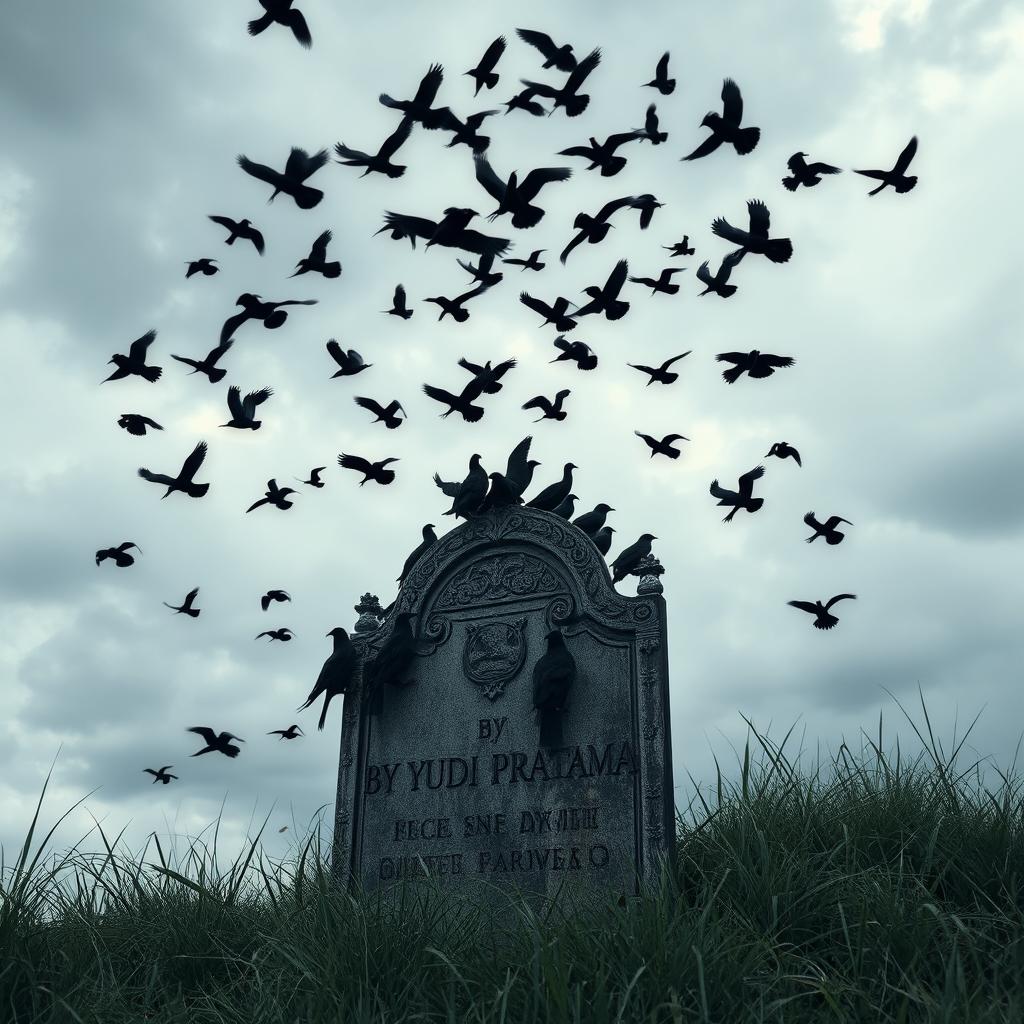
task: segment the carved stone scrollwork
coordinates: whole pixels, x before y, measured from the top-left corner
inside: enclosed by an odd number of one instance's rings
[[[521,669],[526,656],[525,617],[511,622],[495,621],[468,625],[466,642],[463,651],[463,669],[467,677],[478,686],[489,700],[493,701],[503,694],[506,685]]]
[[[576,604],[571,595],[565,594],[557,597],[550,602],[545,611],[545,620],[549,629],[559,628],[571,622],[576,613]]]
[[[436,602],[437,608],[458,608],[511,598],[549,593],[561,589],[562,582],[549,566],[539,559],[521,551],[510,554],[497,555],[476,561],[455,575],[443,589]]]
[[[452,627],[450,619],[443,615],[433,614],[428,620],[422,634],[426,644],[419,647],[430,646],[422,653],[432,653],[434,649],[447,641],[451,635]]]

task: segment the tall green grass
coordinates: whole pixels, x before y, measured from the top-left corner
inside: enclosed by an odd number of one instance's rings
[[[273,862],[262,853],[259,832],[237,860],[218,862],[216,829],[209,843],[195,839],[184,853],[164,849],[156,837],[135,855],[97,826],[101,851],[46,855],[52,831],[37,839],[45,785],[29,833],[13,864],[0,869],[0,1021],[5,1022],[387,1022],[805,1022],[1024,1022],[1024,800],[1016,763],[1005,771],[976,762],[960,767],[966,735],[947,753],[933,735],[924,702],[921,727],[910,719],[923,753],[910,761],[883,746],[881,716],[877,735],[808,768],[789,750],[793,730],[777,743],[751,725],[734,782],[724,772],[678,816],[678,867],[637,901],[538,910],[517,899],[466,900],[423,882],[392,894],[352,897],[332,889],[318,830],[310,832],[294,861]]]

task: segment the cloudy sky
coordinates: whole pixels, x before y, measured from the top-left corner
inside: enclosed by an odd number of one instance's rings
[[[920,684],[942,736],[986,708],[973,736],[976,753],[1008,764],[1023,725],[1024,475],[1020,323],[1017,177],[1024,18],[1012,3],[844,0],[827,3],[524,3],[410,2],[400,6],[301,0],[315,40],[307,53],[281,28],[248,38],[256,0],[76,3],[12,0],[0,42],[0,323],[5,373],[0,546],[0,666],[5,713],[0,721],[0,841],[11,852],[58,749],[50,816],[94,789],[67,837],[97,820],[137,841],[151,831],[195,834],[223,807],[228,845],[272,808],[271,827],[303,827],[320,805],[333,806],[340,708],[317,735],[314,713],[295,714],[328,650],[327,629],[353,625],[358,596],[369,589],[389,603],[400,567],[426,521],[452,526],[430,477],[460,478],[473,450],[492,468],[529,432],[544,485],[572,458],[581,510],[608,501],[622,545],[650,530],[667,571],[675,767],[680,800],[744,739],[742,713],[777,736],[797,720],[809,750],[876,730],[879,711],[910,740],[888,691],[913,704]],[[281,167],[290,146],[375,148],[398,122],[376,94],[411,95],[432,60],[447,68],[440,100],[462,114],[498,105],[539,69],[538,55],[513,37],[522,25],[603,54],[583,117],[510,115],[487,122],[497,171],[569,164],[574,178],[544,191],[545,220],[526,233],[496,222],[519,256],[546,247],[548,268],[536,275],[508,268],[504,283],[473,304],[466,324],[440,323],[425,297],[468,289],[453,253],[373,236],[386,209],[434,218],[448,204],[490,211],[466,148],[445,149],[446,136],[417,129],[401,152],[406,177],[388,181],[331,163],[314,178],[326,200],[305,212],[237,169],[236,154]],[[596,373],[550,364],[554,332],[517,301],[520,288],[575,299],[627,256],[632,273],[655,276],[683,233],[696,247],[675,298],[627,285],[630,314],[616,324],[588,316],[575,333],[600,355]],[[748,256],[732,300],[697,296],[696,267],[730,250],[709,231],[715,215],[743,224],[747,199],[759,197],[771,208],[773,233],[794,239],[794,258],[784,267]],[[229,380],[213,386],[169,357],[207,353],[241,291],[277,298],[317,298],[274,333],[246,324],[225,361]],[[845,167],[887,167],[917,133],[916,191],[867,198],[868,180],[848,172],[791,195],[779,183],[795,150]],[[441,419],[420,384],[462,387],[458,357],[520,360],[479,425]],[[727,75],[743,87],[746,121],[763,129],[757,150],[684,163]],[[664,202],[646,233],[623,215],[608,240],[557,263],[576,213],[643,191]],[[557,150],[637,126],[654,98],[669,142],[628,146],[626,170],[607,180]],[[783,438],[800,448],[805,467],[768,459],[762,512],[725,525],[707,487],[714,476],[731,483]],[[135,476],[138,465],[174,472],[199,438],[209,442],[207,499],[168,498]],[[769,379],[725,385],[715,353],[755,347],[796,357],[796,366]],[[162,380],[104,383],[108,358],[152,327]],[[226,383],[275,388],[258,433],[223,430]],[[316,465],[328,465],[324,490],[303,489],[291,511],[243,513],[272,475],[287,483]],[[334,463],[339,451],[401,458],[394,487],[363,487]],[[325,227],[345,268],[340,280],[286,277]],[[497,34],[510,37],[497,89],[474,100],[467,70]],[[854,591],[837,630],[819,633],[786,600],[823,598]],[[196,722],[248,738],[242,758],[191,758]],[[228,250],[211,214],[252,218],[268,238],[265,258],[241,243]],[[358,349],[375,367],[356,381],[330,379],[326,338]],[[808,509],[854,521],[841,547],[804,544]],[[409,423],[390,433],[351,402],[355,393],[404,402]],[[522,401],[571,386],[567,421],[533,426]],[[628,362],[656,363],[689,348],[677,385],[647,388]],[[679,461],[651,460],[633,430],[691,437]],[[133,539],[145,552],[128,571],[93,563],[95,549]],[[641,87],[666,47],[679,85],[670,98]],[[117,429],[121,412],[147,413],[167,429],[141,439]],[[191,621],[162,607],[199,584],[202,617]],[[408,323],[381,314],[400,280],[416,310]],[[181,782],[153,789],[140,768],[175,763]],[[221,274],[184,280],[185,260],[217,257]],[[257,598],[272,586],[290,590],[293,603],[263,614]],[[289,645],[253,641],[257,631],[287,624],[297,635]],[[310,735],[290,744],[263,735],[298,719]]]

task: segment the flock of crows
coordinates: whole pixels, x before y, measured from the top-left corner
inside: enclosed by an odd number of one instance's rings
[[[380,94],[380,103],[400,114],[399,124],[374,153],[338,143],[333,149],[339,163],[397,180],[407,169],[394,160],[415,127],[449,134],[448,147],[463,145],[471,150],[477,183],[496,205],[488,221],[508,216],[515,229],[530,230],[546,216],[538,202],[544,189],[572,178],[572,169],[562,166],[499,174],[491,164],[483,123],[499,111],[491,108],[460,119],[449,106],[435,106],[443,78],[442,66],[434,64],[409,100]],[[538,462],[530,458],[530,436],[511,451],[504,470],[488,472],[474,453],[461,481],[434,480],[451,505],[445,514],[466,520],[505,506],[524,504],[562,517],[589,537],[602,557],[609,553],[614,529],[605,522],[613,507],[603,503],[577,517],[572,463],[565,463],[562,477],[525,501]],[[479,214],[469,207],[447,207],[437,219],[389,211],[380,230],[395,240],[454,249],[473,286],[455,297],[435,296],[423,300],[439,308],[439,320],[467,321],[470,304],[504,279],[502,264],[535,274],[545,270],[544,249],[535,249],[526,258],[507,256],[512,241],[470,227]],[[588,373],[598,367],[598,356],[585,342],[569,337],[584,316],[621,320],[632,305],[622,294],[628,281],[649,289],[652,296],[677,294],[679,265],[666,266],[656,277],[630,276],[628,262],[620,258],[602,283],[585,288],[582,304],[558,295],[552,302],[522,289],[520,301],[556,331],[555,358]],[[517,37],[543,57],[542,69],[562,73],[560,83],[521,79],[522,87],[504,104],[506,113],[580,115],[590,106],[585,83],[602,62],[599,48],[578,59],[573,48],[535,30],[517,29]],[[707,293],[730,299],[738,289],[730,279],[746,257],[762,257],[775,264],[788,263],[794,250],[789,238],[771,237],[769,207],[758,198],[748,202],[746,227],[716,217],[710,232],[732,246],[713,273],[706,259],[695,273]],[[229,352],[241,327],[253,320],[272,330],[286,323],[290,307],[315,304],[315,299],[271,301],[247,292],[237,299],[239,310],[224,321],[217,346],[201,358],[175,354],[170,357],[217,384],[227,373],[218,363]],[[575,676],[575,665],[557,629],[547,636],[548,649],[534,668],[534,699],[544,744],[558,741],[560,716]],[[305,210],[317,207],[325,194],[309,182],[331,159],[326,148],[312,154],[295,147],[281,171],[239,155],[240,168]],[[738,84],[726,78],[721,93],[721,112],[709,112],[700,123],[707,134],[683,161],[702,159],[724,146],[743,156],[758,147],[760,128],[743,124],[743,102]],[[469,423],[484,418],[483,397],[497,394],[517,360],[478,364],[462,358],[457,365],[470,376],[459,390],[423,384],[423,393]],[[387,641],[362,671],[371,711],[379,711],[382,684],[405,685],[416,647],[410,613],[397,614]],[[620,150],[629,143],[661,145],[668,139],[653,103],[648,106],[643,127],[563,150],[559,155],[583,159],[603,177],[614,177],[627,163]],[[652,193],[615,198],[593,213],[580,212],[559,259],[564,265],[578,245],[598,245],[609,235],[613,217],[634,211],[646,230],[661,204]],[[301,710],[324,698],[318,726],[322,731],[331,699],[349,690],[359,660],[346,630],[332,629],[333,648]],[[164,488],[163,498],[176,492],[200,499],[211,485],[199,480],[208,445],[201,440],[173,475],[140,467],[139,477]],[[744,374],[759,380],[795,363],[792,357],[753,350],[718,353],[726,383],[733,384]],[[106,381],[137,377],[152,383],[160,380],[163,368],[148,361],[157,331],[150,330],[109,361],[116,367]],[[730,522],[740,510],[755,514],[765,501],[753,492],[766,470],[761,464],[740,476],[734,490],[712,480],[710,491]],[[259,0],[264,14],[248,25],[254,37],[275,25],[288,28],[303,47],[313,45],[309,26],[291,0]],[[244,394],[234,384],[227,389],[228,428],[256,431],[273,389],[263,388]],[[291,276],[340,277],[343,265],[328,256],[333,234],[326,229],[316,239]],[[841,169],[796,152],[781,183],[790,191],[813,187]],[[901,194],[914,188],[917,178],[906,174],[918,144],[913,137],[891,169],[855,171],[879,182],[869,196],[889,187]],[[391,485],[396,478],[395,457],[376,460],[341,452],[339,467],[361,474],[360,484]],[[495,89],[507,41],[499,36],[469,72],[477,94]],[[656,537],[645,533],[610,563],[613,583],[638,572]],[[250,220],[214,215],[209,218],[225,230],[227,246],[242,240],[264,254],[265,237]],[[331,339],[325,344],[336,378],[358,376],[372,367],[361,355]],[[356,396],[353,400],[390,431],[402,426],[407,415],[401,403]],[[234,758],[240,752],[235,735],[198,725],[190,729],[206,742],[192,757],[216,751]],[[813,626],[828,631],[839,622],[831,608],[854,594],[838,594],[826,602],[790,601],[791,605],[814,616]],[[822,521],[811,511],[803,518],[815,539],[839,545],[848,520],[835,514]],[[568,388],[549,398],[540,394],[522,405],[543,420],[565,420]],[[680,375],[672,367],[691,352],[683,352],[657,365],[627,364],[647,377],[646,385],[670,386]],[[297,491],[272,479],[246,512],[267,506],[288,510]],[[652,436],[635,432],[654,456],[678,460],[684,435]],[[667,97],[677,88],[665,52],[645,87]],[[96,564],[132,565],[137,544],[126,542],[96,552]],[[136,437],[163,427],[143,413],[124,413],[117,424]],[[399,584],[438,537],[429,523],[398,577]],[[399,283],[387,313],[407,322],[415,311]],[[217,260],[207,257],[187,261],[186,277],[217,275]],[[803,465],[798,448],[779,440],[765,455]],[[167,604],[175,613],[197,618],[197,587],[179,605]],[[672,259],[695,254],[686,236],[665,248]],[[263,610],[291,598],[285,590],[270,590],[260,598]],[[271,642],[289,642],[293,631],[284,626],[257,634]],[[321,489],[326,466],[317,466],[301,485]],[[297,724],[267,734],[290,740],[303,734]],[[166,767],[144,770],[166,785],[173,778]]]

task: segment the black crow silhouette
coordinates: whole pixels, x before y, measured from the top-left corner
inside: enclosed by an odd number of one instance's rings
[[[494,69],[505,50],[507,44],[504,36],[498,36],[487,48],[475,67],[464,74],[474,79],[475,84],[474,97],[478,94],[481,88],[492,89],[497,85],[499,77]]]
[[[651,542],[659,538],[648,533],[644,533],[631,545],[624,549],[616,558],[611,565],[612,575],[612,582],[616,583],[635,572],[641,561],[651,553]]]
[[[327,261],[327,248],[332,238],[332,233],[329,229],[322,232],[315,240],[312,245],[308,256],[299,260],[295,271],[290,277],[298,276],[312,272],[321,274],[324,278],[337,279],[342,274],[342,266],[340,261]]]
[[[297,710],[301,711],[311,706],[322,694],[325,698],[318,724],[318,730],[323,731],[329,705],[334,696],[348,692],[358,661],[358,657],[347,632],[342,627],[335,627],[325,636],[333,638],[333,650],[324,663],[313,687],[306,700]]]
[[[598,357],[588,345],[581,341],[568,341],[565,337],[560,335],[554,340],[553,344],[561,353],[549,362],[568,361],[573,361],[580,370],[589,371],[595,369],[598,364]]]
[[[793,248],[789,238],[769,239],[769,229],[770,215],[768,209],[761,200],[750,200],[747,204],[749,219],[749,231],[734,227],[723,218],[716,218],[712,223],[712,230],[714,234],[742,247],[745,252],[765,255],[771,262],[784,263],[791,259]]]
[[[255,419],[256,409],[273,395],[273,389],[266,387],[248,393],[243,401],[239,386],[230,386],[227,395],[227,403],[231,418],[228,422],[219,426],[240,429],[258,430],[263,421]]]
[[[443,320],[447,316],[451,316],[457,323],[462,323],[469,319],[470,313],[464,304],[488,290],[488,286],[481,284],[469,291],[452,298],[441,296],[428,297],[424,301],[437,305],[441,311],[437,321]]]
[[[764,466],[758,466],[738,478],[738,487],[736,491],[726,489],[720,486],[717,479],[713,480],[710,486],[710,494],[720,500],[716,503],[720,506],[732,506],[732,510],[724,517],[723,522],[731,522],[736,513],[742,508],[751,513],[758,511],[763,505],[764,499],[752,497],[754,482],[764,476]]]
[[[567,521],[573,516],[575,509],[575,503],[579,497],[571,493],[565,497],[561,503],[551,510],[553,514]]]
[[[704,157],[715,151],[723,143],[731,144],[739,155],[749,154],[756,146],[760,137],[760,129],[756,127],[741,128],[743,109],[743,102],[739,87],[731,78],[725,78],[721,94],[723,113],[707,112],[700,125],[709,129],[711,133],[695,150],[681,159],[687,161]]]
[[[257,639],[264,637],[268,637],[268,643],[276,641],[283,642],[288,642],[293,638],[294,634],[290,628],[286,627],[281,627],[276,629],[263,631],[254,638]]]
[[[584,293],[592,300],[576,310],[573,316],[577,318],[593,314],[603,314],[607,320],[614,321],[622,318],[629,309],[629,303],[618,298],[621,288],[628,276],[628,262],[622,258],[614,267],[603,286],[590,286],[584,289]]]
[[[568,44],[557,46],[549,35],[538,31],[526,29],[517,29],[517,34],[521,40],[539,51],[546,60],[542,66],[545,70],[553,66],[564,72],[571,72],[577,65],[572,46]]]
[[[668,77],[668,67],[670,54],[667,50],[659,60],[656,66],[655,77],[650,82],[644,83],[644,87],[651,87],[656,89],[663,95],[669,95],[674,92],[676,85],[676,79]]]
[[[527,507],[533,508],[543,511],[553,511],[566,497],[572,491],[573,473],[577,466],[569,462],[564,465],[561,479],[543,489],[532,499],[527,503]]]
[[[503,280],[503,272],[493,270],[494,257],[488,256],[481,256],[476,264],[469,261],[457,260],[458,265],[464,270],[471,275],[472,279],[486,288],[492,287]]]
[[[665,249],[670,252],[672,257],[685,256],[691,255],[695,253],[695,249],[689,246],[689,235],[684,235],[682,240],[669,246],[661,246]]]
[[[888,186],[892,186],[897,193],[906,193],[914,188],[918,180],[916,176],[907,176],[905,173],[916,152],[918,143],[917,137],[914,136],[900,154],[893,168],[889,171],[879,170],[855,170],[856,173],[881,181],[881,184],[869,192],[869,196],[876,195]]]
[[[301,729],[297,724],[293,724],[284,730],[279,729],[268,732],[267,735],[279,735],[279,740],[292,740],[304,734]]]
[[[400,576],[396,581],[401,584],[420,558],[438,539],[434,529],[434,524],[426,524],[422,529],[422,537],[421,541],[408,556],[403,566]]]
[[[513,171],[506,181],[499,177],[493,169],[485,154],[476,154],[475,159],[475,178],[498,204],[498,208],[487,218],[492,221],[503,214],[512,214],[512,226],[519,228],[529,228],[535,226],[545,216],[545,211],[538,206],[532,204],[544,186],[552,183],[567,181],[572,175],[571,169],[563,167],[539,168],[529,171],[520,182],[517,171]]]
[[[385,407],[371,398],[355,395],[354,400],[356,404],[374,414],[375,418],[373,422],[383,422],[388,429],[395,429],[399,427],[407,416],[404,409],[397,400],[393,400]],[[399,411],[402,415],[398,415]]]
[[[533,705],[536,710],[539,727],[539,743],[544,749],[563,746],[563,717],[568,705],[568,699],[577,675],[576,661],[567,648],[561,631],[555,628],[545,635],[547,649],[534,665],[533,676]]]
[[[434,482],[452,501],[452,507],[443,514],[467,519],[478,512],[488,490],[488,475],[481,464],[481,456],[475,452],[471,457],[467,474],[461,483],[451,483],[441,480],[438,474],[434,473]]]
[[[599,503],[593,510],[572,520],[572,524],[576,526],[592,539],[605,525],[607,514],[615,509],[605,503]]]
[[[681,451],[672,446],[677,440],[690,440],[683,435],[673,434],[665,435],[661,440],[637,431],[633,432],[644,441],[651,450],[651,458],[659,454],[675,459],[679,458]]]
[[[272,505],[280,510],[286,510],[292,507],[294,503],[288,496],[299,492],[289,487],[279,487],[275,479],[271,478],[267,483],[266,495],[254,503],[246,509],[246,514],[264,505]]]
[[[385,224],[376,234],[388,231],[393,239],[400,240],[408,237],[414,249],[416,238],[426,238],[428,247],[435,244],[460,249],[473,254],[499,257],[507,251],[511,243],[509,239],[488,236],[465,226],[477,215],[476,211],[450,207],[445,210],[443,219],[439,222],[423,218],[390,212],[385,213]]]
[[[527,270],[535,271],[539,272],[545,268],[546,264],[540,261],[539,257],[547,250],[541,249],[533,251],[528,259],[510,258],[504,258],[503,263],[520,266],[521,272]]]
[[[372,366],[364,362],[362,357],[356,350],[351,349],[346,352],[335,339],[329,339],[326,345],[326,349],[339,368],[332,376],[332,379],[345,376],[353,376]]]
[[[207,745],[190,756],[195,757],[214,751],[218,751],[227,756],[233,758],[237,757],[241,749],[230,741],[246,742],[240,738],[228,732],[215,733],[212,728],[201,726],[189,727],[186,731],[195,733],[201,736]]]
[[[266,165],[254,162],[244,155],[239,155],[237,161],[240,167],[249,175],[275,188],[268,201],[272,201],[280,192],[290,196],[300,209],[311,209],[318,205],[323,198],[323,191],[304,184],[308,179],[328,162],[329,157],[327,149],[322,149],[311,155],[302,148],[292,146],[283,174]]]
[[[612,226],[609,219],[618,209],[633,208],[641,210],[640,223],[642,229],[646,229],[651,220],[654,210],[662,204],[658,203],[653,195],[647,194],[640,196],[628,196],[613,200],[605,204],[594,216],[581,212],[575,217],[573,225],[577,232],[561,253],[560,260],[564,265],[574,248],[584,242],[596,244],[604,240]]]
[[[200,498],[209,491],[209,483],[196,484],[193,478],[204,462],[207,452],[206,441],[200,441],[184,462],[177,476],[173,477],[163,474],[155,473],[146,468],[138,468],[138,475],[147,481],[160,484],[168,487],[161,499],[178,490],[192,498]]]
[[[612,535],[616,530],[609,526],[604,526],[594,534],[591,538],[599,552],[603,556],[607,556],[611,546],[612,540]]]
[[[167,765],[155,770],[148,768],[141,770],[145,773],[153,775],[153,784],[160,782],[166,786],[173,779],[178,779],[178,776],[168,773],[168,769],[173,767],[173,765]]]
[[[248,31],[251,36],[259,35],[274,23],[282,25],[290,29],[297,42],[303,47],[309,49],[312,44],[312,36],[302,12],[292,6],[294,0],[258,0],[265,13],[259,18],[248,22]]]
[[[406,117],[421,124],[425,128],[431,130],[449,127],[452,121],[452,113],[448,107],[431,108],[443,79],[443,66],[433,63],[421,80],[413,99],[409,100],[395,100],[384,92],[379,95],[380,103],[390,108],[401,110]]]
[[[678,379],[679,373],[668,370],[672,364],[690,354],[693,350],[689,350],[667,360],[658,367],[652,367],[641,364],[626,364],[649,375],[648,386],[656,382],[668,385],[673,383]]]
[[[127,541],[115,547],[97,550],[95,554],[95,561],[97,566],[107,559],[113,560],[117,567],[128,567],[134,564],[135,558],[127,552],[133,547],[141,553],[141,548],[133,542]]]
[[[802,466],[801,456],[797,449],[784,441],[774,442],[765,457],[777,457],[781,459],[791,458],[796,462],[798,466]]]
[[[709,261],[704,261],[697,270],[696,277],[706,286],[700,295],[704,295],[713,292],[726,299],[736,292],[737,286],[728,283],[732,271],[741,261],[746,254],[747,249],[741,248],[728,254],[723,258],[716,274],[712,277],[709,270]]]
[[[405,288],[402,284],[398,284],[395,288],[393,297],[392,308],[386,311],[387,314],[397,316],[406,321],[413,316],[413,310],[408,307]]]
[[[596,47],[592,52],[576,64],[560,87],[555,87],[548,84],[535,82],[522,78],[521,83],[538,95],[553,101],[552,112],[562,106],[568,117],[577,117],[586,110],[590,101],[589,95],[580,93],[579,90],[587,78],[601,62],[601,51]]]
[[[381,485],[389,485],[394,481],[396,472],[386,467],[390,464],[400,460],[396,457],[389,457],[374,463],[362,457],[343,453],[338,456],[338,463],[342,468],[354,470],[363,474],[363,478],[360,482],[360,486],[371,480]]]
[[[602,144],[593,136],[589,137],[589,144],[572,146],[557,153],[560,155],[579,157],[590,161],[587,170],[599,169],[601,176],[606,177],[614,176],[626,167],[627,161],[625,157],[617,154],[617,150],[626,143],[643,139],[645,133],[636,130],[609,135]]]
[[[183,602],[180,606],[175,606],[166,602],[161,602],[167,607],[173,610],[177,614],[184,614],[195,619],[200,615],[201,609],[195,608],[194,603],[199,591],[197,587],[188,592]]]
[[[485,119],[498,113],[498,109],[487,109],[467,116],[464,121],[453,114],[451,118],[451,123],[445,127],[453,133],[446,148],[452,148],[459,144],[467,146],[475,155],[486,151],[490,144],[490,137],[480,134],[480,129]]]
[[[117,422],[120,427],[135,436],[144,436],[149,428],[156,430],[163,430],[162,426],[154,420],[142,414],[126,413],[120,416]]]
[[[814,532],[811,537],[806,538],[806,543],[811,543],[820,536],[824,537],[828,545],[838,545],[845,538],[845,533],[836,529],[841,522],[850,525],[854,524],[850,521],[835,514],[822,524],[816,519],[815,514],[812,510],[803,517],[804,523],[810,527]]]
[[[309,479],[303,480],[299,478],[294,478],[301,483],[317,489],[323,488],[325,484],[320,475],[322,471],[326,469],[325,465],[311,469]]]
[[[837,617],[829,612],[832,606],[841,600],[850,599],[857,599],[855,594],[840,594],[832,597],[828,602],[823,604],[820,600],[813,602],[794,600],[788,601],[787,604],[814,615],[815,619],[812,625],[816,628],[823,630],[831,629],[840,622]]]
[[[260,603],[263,611],[267,611],[271,603],[277,603],[288,602],[292,599],[286,591],[278,589],[268,590],[261,598]]]
[[[564,401],[571,393],[570,389],[563,389],[557,392],[553,401],[543,396],[536,396],[522,405],[523,410],[536,409],[543,413],[535,422],[539,422],[544,419],[552,419],[558,421],[564,420],[568,415],[563,408]]]
[[[790,191],[796,191],[799,186],[812,187],[821,181],[821,175],[831,175],[841,173],[841,168],[822,162],[807,163],[804,158],[809,155],[804,152],[797,152],[792,155],[786,163],[790,171],[790,175],[782,178],[782,184]]]
[[[771,376],[776,369],[790,367],[796,363],[793,357],[775,355],[770,353],[763,353],[758,350],[752,350],[748,353],[740,352],[719,353],[716,357],[716,361],[733,363],[735,365],[722,373],[723,378],[731,385],[745,372],[752,378],[765,378]]]
[[[405,173],[406,166],[395,164],[392,159],[400,148],[407,140],[411,132],[413,120],[404,116],[396,129],[381,145],[375,155],[351,148],[340,142],[335,145],[334,152],[340,158],[337,162],[343,165],[365,168],[361,178],[373,172],[381,173],[390,178],[397,179]]]
[[[554,303],[550,305],[524,291],[520,295],[520,301],[529,308],[545,318],[542,327],[552,323],[558,332],[568,332],[577,326],[576,320],[568,314],[569,307],[574,304],[562,297],[558,297]]]
[[[441,418],[446,418],[453,412],[458,412],[466,422],[477,422],[484,416],[484,409],[480,406],[473,404],[483,392],[483,385],[475,378],[469,382],[458,395],[452,393],[444,389],[428,384],[423,384],[423,392],[429,397],[440,403],[447,405],[446,411],[441,414]]]
[[[656,105],[652,103],[648,107],[645,114],[645,126],[641,129],[636,129],[639,138],[650,142],[654,145],[659,145],[668,140],[668,133],[660,130],[660,124],[656,109]]]
[[[258,254],[263,255],[265,248],[265,242],[264,237],[260,231],[254,227],[248,219],[236,221],[224,216],[214,215],[208,215],[208,219],[220,225],[229,231],[229,236],[225,241],[227,245],[232,245],[239,238],[252,242]]]
[[[397,687],[410,685],[415,681],[406,677],[416,652],[415,640],[411,626],[412,613],[406,611],[398,614],[391,632],[373,660],[366,665],[365,674],[369,692],[379,694],[381,685],[386,684]]]
[[[629,277],[629,281],[641,284],[650,288],[652,295],[658,293],[673,295],[679,292],[680,286],[672,282],[673,275],[682,272],[687,268],[677,267],[661,269],[658,279],[643,277]]]
[[[227,371],[216,366],[217,362],[234,345],[230,339],[214,347],[202,360],[197,360],[187,357],[172,354],[172,359],[192,367],[191,374],[204,373],[210,383],[217,383],[223,379]]]
[[[186,261],[187,268],[186,277],[187,279],[198,273],[207,276],[214,276],[220,269],[215,265],[217,260],[209,258],[201,258],[193,261]]]
[[[241,312],[234,314],[224,322],[219,339],[222,344],[232,338],[235,332],[246,322],[253,319],[262,321],[264,327],[268,329],[277,329],[287,321],[288,313],[283,307],[297,305],[316,305],[318,300],[303,300],[263,301],[259,295],[251,293],[244,293],[236,300],[236,304],[242,307]]]
[[[475,364],[463,357],[459,359],[458,365],[472,374],[484,394],[498,394],[503,388],[502,379],[506,373],[517,365],[517,360],[509,359],[492,366],[490,359],[483,365]]]
[[[162,374],[162,368],[158,366],[151,366],[146,364],[146,357],[149,347],[156,340],[157,330],[151,330],[132,342],[127,355],[116,353],[108,360],[108,364],[114,364],[117,368],[111,375],[104,379],[101,383],[125,378],[132,375],[139,376],[150,382],[156,382]]]
[[[504,477],[512,489],[520,498],[531,483],[535,468],[541,463],[528,458],[533,437],[527,435],[512,451],[508,457]]]
[[[505,101],[506,110],[505,115],[516,109],[521,109],[533,116],[543,116],[545,113],[544,107],[533,98],[536,94],[532,88],[527,88],[522,90],[511,98],[509,101]]]

